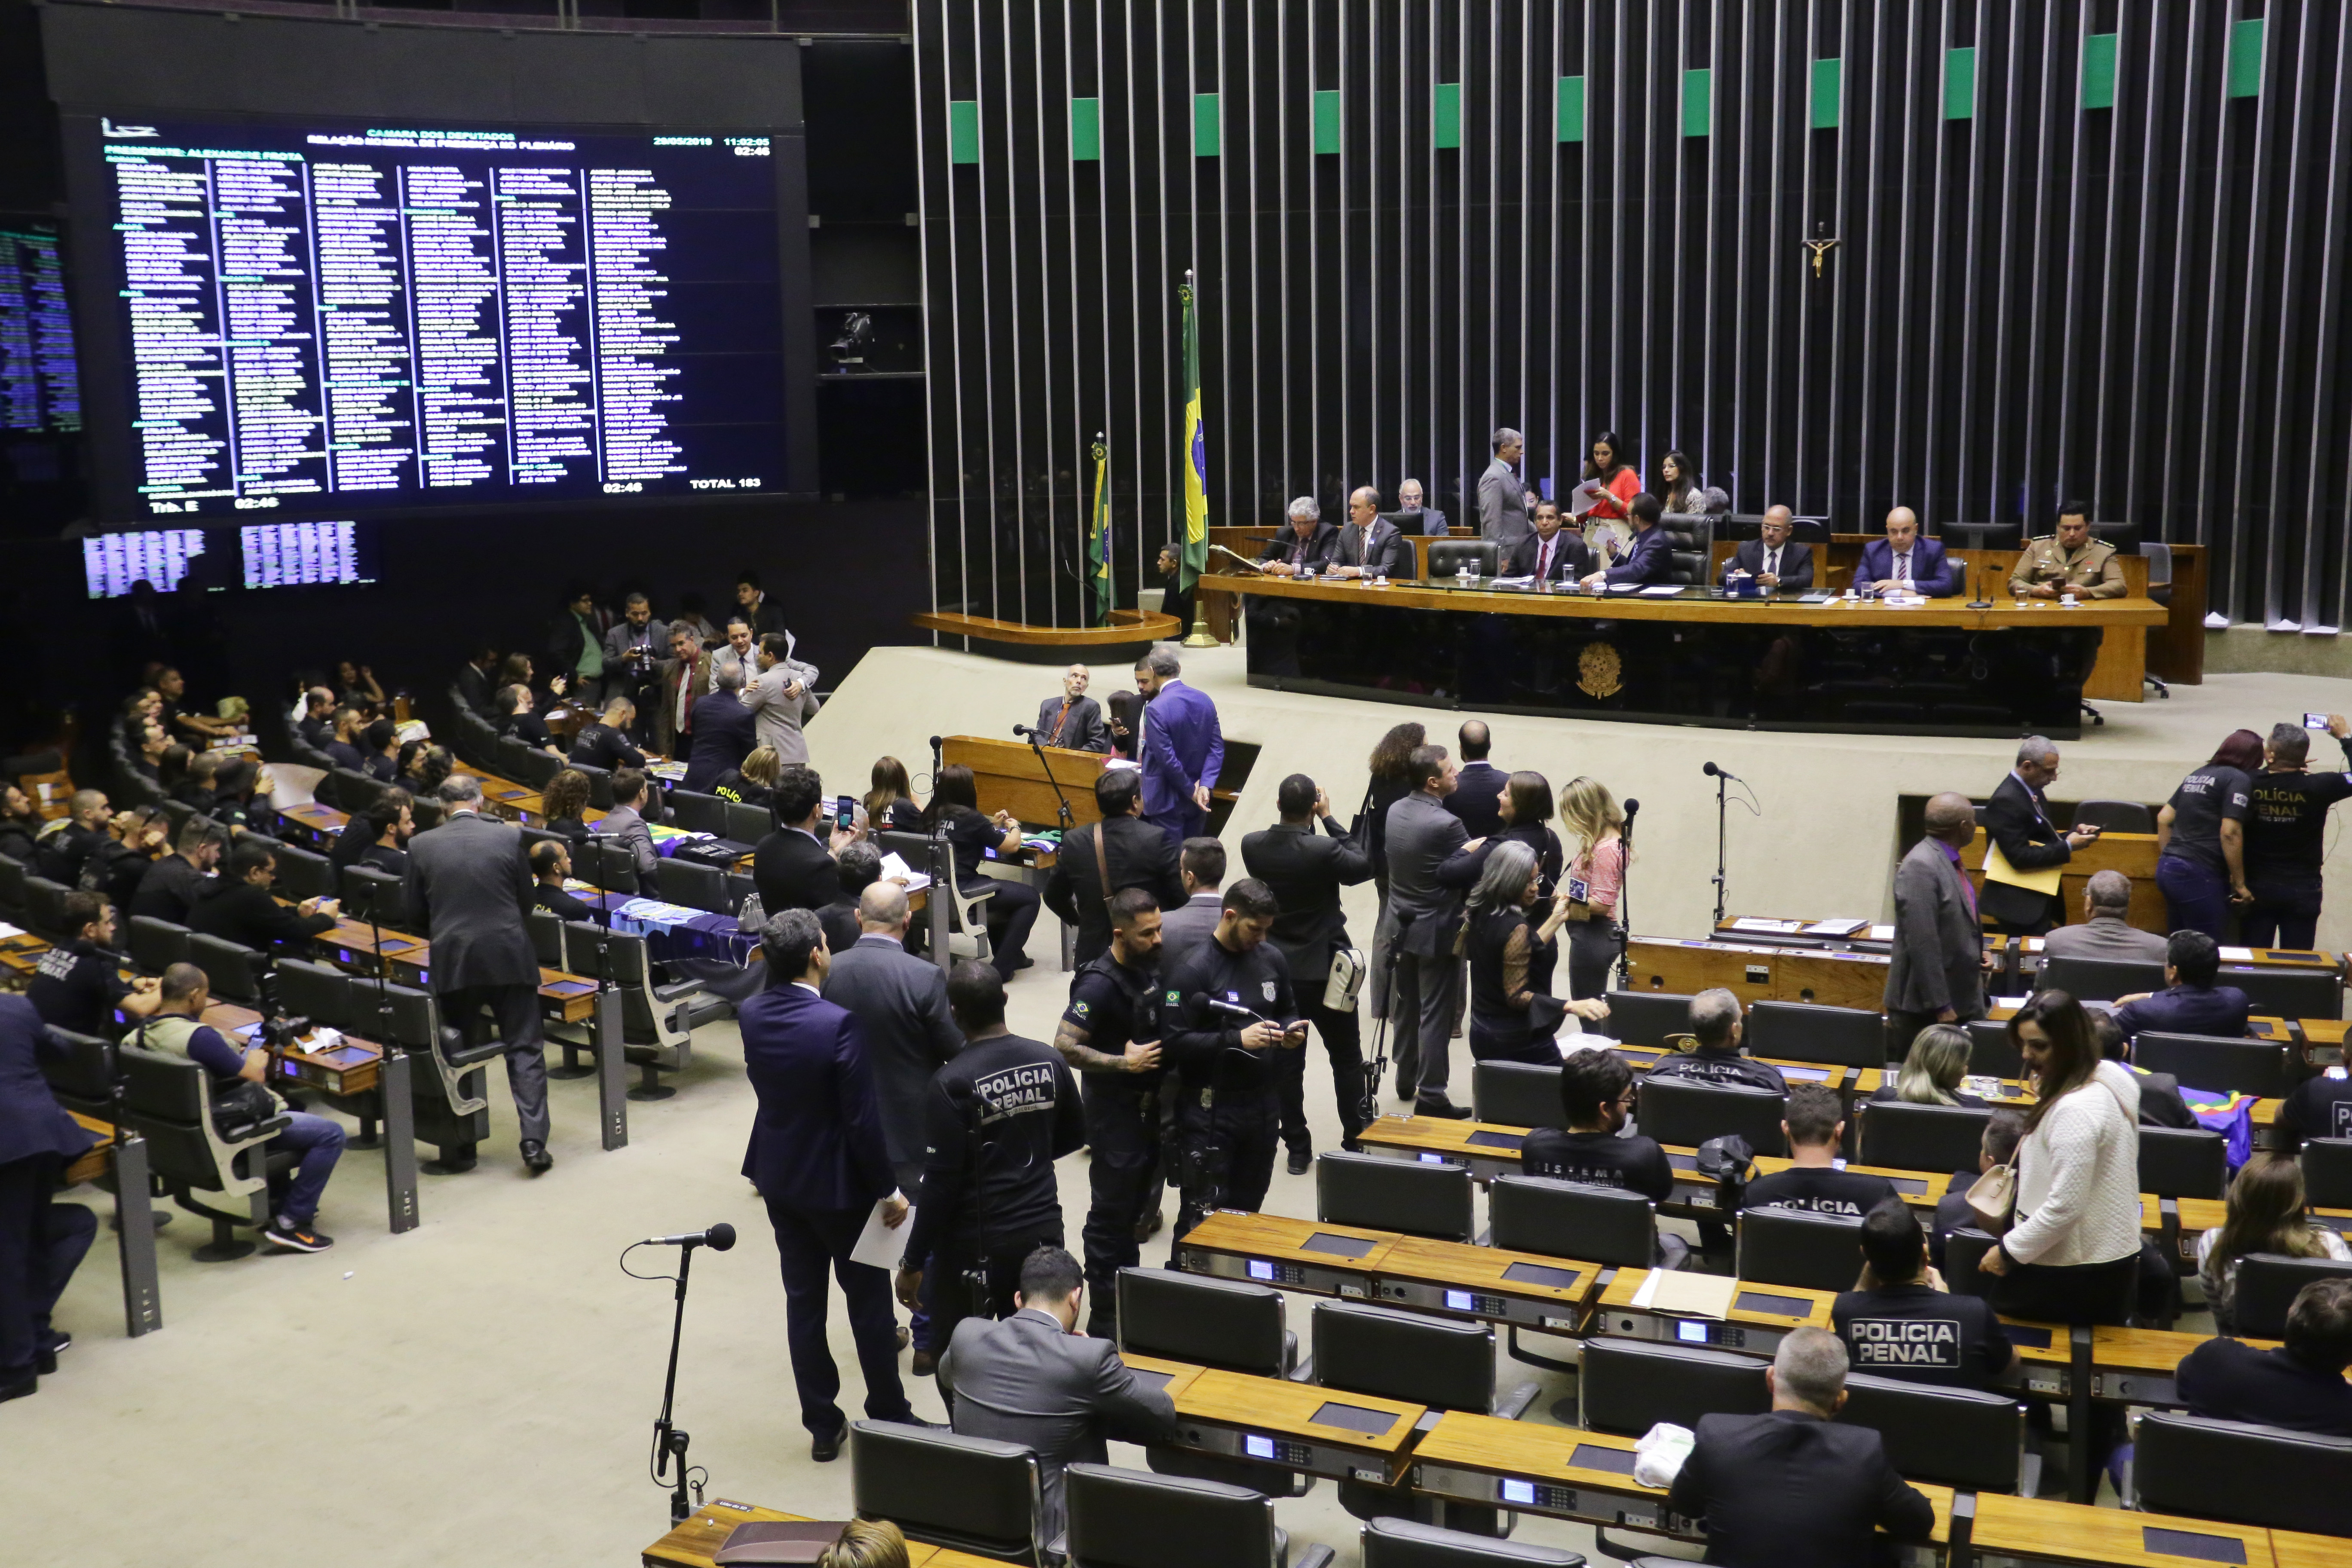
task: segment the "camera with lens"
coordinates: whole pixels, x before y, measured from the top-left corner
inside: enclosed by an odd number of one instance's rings
[[[291,1016],[284,1012],[278,1000],[277,979],[273,966],[265,963],[256,965],[254,979],[261,1020],[258,1035],[259,1042],[274,1051],[299,1051],[299,1040],[310,1029],[310,1022],[306,1016]]]

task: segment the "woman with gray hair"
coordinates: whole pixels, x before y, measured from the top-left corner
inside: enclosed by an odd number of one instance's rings
[[[1531,911],[1541,900],[1537,854],[1528,845],[1514,841],[1496,844],[1486,857],[1482,872],[1467,903],[1459,945],[1468,959],[1470,982],[1469,1043],[1474,1060],[1508,1060],[1556,1066],[1560,1057],[1553,1037],[1565,1011],[1549,992],[1558,953],[1554,937],[1568,918],[1566,892],[1558,893],[1545,906],[1540,924],[1530,924]]]

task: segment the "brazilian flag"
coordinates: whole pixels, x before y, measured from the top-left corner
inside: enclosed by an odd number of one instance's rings
[[[1106,443],[1099,432],[1091,450],[1094,460],[1094,500],[1087,537],[1087,552],[1088,565],[1087,590],[1090,624],[1098,627],[1109,625],[1113,594],[1108,555],[1108,521]]]
[[[1179,587],[1189,592],[1205,570],[1208,560],[1205,426],[1201,388],[1197,310],[1193,289],[1188,284],[1180,287],[1182,319],[1182,357],[1186,396],[1182,448],[1185,465],[1183,482],[1185,524]]]

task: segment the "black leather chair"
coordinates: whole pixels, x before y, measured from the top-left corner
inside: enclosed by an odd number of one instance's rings
[[[1877,1101],[1859,1103],[1859,1163],[1871,1166],[1945,1173],[1975,1168],[1991,1110],[1968,1107]]]
[[[58,943],[72,940],[77,933],[67,930],[64,900],[73,889],[38,875],[27,875],[23,881],[26,922],[38,934]]]
[[[1066,1468],[1068,1568],[1194,1568],[1206,1563],[1223,1568],[1329,1568],[1335,1556],[1330,1547],[1316,1544],[1291,1558],[1286,1535],[1276,1526],[1272,1499],[1250,1489],[1086,1463],[1073,1463]]]
[[[2292,1531],[2337,1536],[2352,1534],[2352,1439],[2204,1418],[2171,1411],[2150,1411],[2137,1421],[2131,1506],[2157,1512]]]
[[[728,837],[727,802],[717,795],[674,787],[668,794],[673,826],[683,831],[708,833],[719,837]]]
[[[351,815],[361,813],[372,806],[387,786],[364,772],[341,767],[332,767],[325,783],[325,793],[331,795],[336,807]]]
[[[147,1142],[152,1172],[179,1206],[212,1222],[213,1238],[194,1252],[198,1262],[228,1261],[252,1254],[256,1244],[236,1237],[236,1227],[258,1228],[269,1222],[268,1179],[270,1173],[292,1168],[294,1155],[270,1152],[265,1145],[290,1124],[285,1115],[272,1116],[228,1138],[215,1120],[206,1071],[193,1059],[127,1044],[117,1048],[116,1061],[121,1082],[121,1119]],[[213,1208],[194,1194],[211,1193],[236,1208]]]
[[[1637,1437],[1662,1421],[1695,1429],[1701,1415],[1712,1413],[1746,1415],[1768,1413],[1770,1400],[1764,1375],[1766,1363],[1758,1357],[1706,1348],[1601,1336],[1587,1341],[1579,1384],[1579,1425],[1594,1431]]]
[[[852,1505],[858,1518],[891,1521],[908,1539],[1009,1563],[1043,1565],[1041,1482],[1035,1451],[1024,1444],[957,1436],[947,1430],[887,1422],[857,1421],[851,1423]]]
[[[1660,1244],[1654,1205],[1639,1193],[1534,1176],[1498,1175],[1489,1184],[1488,1203],[1491,1245],[1499,1249],[1556,1257],[1609,1266],[1647,1268],[1658,1265]],[[1688,1255],[1685,1246],[1675,1259],[1671,1268]]]
[[[1980,1019],[1971,1021],[1965,1026],[1970,1043],[1969,1074],[2013,1080],[2022,1077],[2021,1053],[2011,1037],[2006,1022]]]
[[[659,1080],[661,1071],[681,1072],[690,1064],[693,1029],[730,1014],[733,1004],[709,992],[699,979],[663,984],[656,980],[645,936],[576,921],[564,923],[569,973],[608,979],[621,993],[624,1050],[626,1059],[640,1066],[641,1082],[627,1092],[633,1100],[668,1099],[677,1091]],[[584,958],[591,967],[578,967]]]
[[[410,922],[410,912],[406,907],[404,879],[371,866],[354,863],[341,868],[340,884],[341,911],[351,920],[395,931],[404,930]]]
[[[725,906],[723,912],[731,915],[740,915],[747,899],[756,894],[757,889],[755,879],[751,874],[730,871],[723,874],[722,897]],[[919,929],[920,921],[917,921],[915,929]]]
[[[1312,1321],[1314,1381],[1322,1388],[1516,1420],[1532,1402],[1539,1389],[1533,1382],[1498,1392],[1493,1330],[1486,1323],[1459,1322],[1358,1303],[1328,1300],[1317,1303]],[[1442,1522],[1437,1510],[1445,1508],[1445,1521],[1482,1536],[1507,1536],[1512,1516],[1501,1510],[1460,1504],[1445,1505],[1402,1488],[1349,1479],[1339,1484],[1340,1504],[1358,1519],[1399,1515],[1432,1524]]]
[[[711,912],[727,913],[725,875],[719,868],[674,858],[663,858],[656,869],[656,889],[658,896],[668,902]]]
[[[1587,1558],[1568,1549],[1524,1542],[1510,1542],[1420,1523],[1405,1519],[1382,1517],[1365,1521],[1360,1542],[1361,1568],[1584,1568]]]
[[[27,865],[8,856],[0,855],[0,914],[16,919],[26,919],[26,881],[32,872]]]
[[[276,886],[273,890],[279,897],[299,902],[314,898],[331,899],[337,896],[334,869],[326,856],[282,843],[275,846]]]
[[[1333,1151],[1316,1155],[1317,1218],[1326,1223],[1389,1230],[1435,1239],[1467,1243],[1475,1233],[1474,1184],[1467,1165],[1408,1162],[1376,1155]]]
[[[2303,1145],[2299,1158],[2306,1190],[2306,1200],[2313,1207],[2352,1208],[2352,1138],[2308,1139]]]
[[[2291,1045],[2259,1040],[2148,1031],[2139,1035],[2133,1043],[2133,1062],[2147,1071],[2172,1074],[2184,1085],[2221,1092],[2237,1091],[2261,1098],[2284,1098],[2303,1079],[2300,1058]]]
[[[1662,514],[1657,526],[1666,538],[1670,554],[1669,582],[1684,584],[1705,584],[1710,581],[1709,558],[1714,535],[1715,517],[1705,513],[1668,512]]]
[[[63,1057],[42,1056],[40,1069],[54,1097],[64,1109],[103,1121],[112,1121],[117,1068],[112,1042],[100,1038],[51,1026],[48,1032],[68,1048]]]
[[[721,837],[741,843],[755,845],[774,828],[773,813],[768,805],[723,801],[725,826]]]
[[[2142,533],[2138,522],[2095,522],[2092,524],[2094,537],[2113,546],[2119,554],[2137,554],[2142,552]]]
[[[563,923],[561,917],[550,910],[534,909],[526,914],[525,926],[532,940],[536,961],[543,968],[564,970]]]
[[[1466,563],[1477,576],[1491,577],[1499,572],[1500,552],[1496,542],[1482,539],[1449,539],[1423,540],[1426,578],[1433,580],[1456,576]]]
[[[1939,524],[1937,535],[1950,550],[1987,551],[1991,550],[2015,550],[2022,547],[2023,525],[2017,521],[1989,521],[1985,522],[1946,522]]]
[[[2164,964],[2134,961],[2053,956],[2044,958],[2034,989],[2063,991],[2078,1001],[2113,1001],[2125,995],[2165,989]]]
[[[380,1005],[391,1044],[421,1061],[411,1074],[415,1139],[436,1147],[438,1159],[430,1168],[437,1173],[453,1173],[471,1169],[477,1162],[476,1148],[488,1131],[484,1077],[485,1064],[503,1055],[503,1044],[494,1037],[470,1046],[457,1026],[444,1026],[434,994],[426,991],[397,984],[380,985],[373,979],[355,983],[354,1004],[372,1031],[377,1027],[377,1010]]]
[[[2152,835],[2157,828],[2156,812],[2142,802],[2105,798],[2093,798],[2080,802],[2071,815],[2071,823],[2095,826],[2105,831]]]
[[[1933,1385],[1853,1373],[1847,1379],[1848,1402],[1838,1416],[1845,1424],[1872,1427],[1881,1434],[1889,1461],[1905,1479],[1971,1491],[2020,1492],[2029,1468],[2038,1473],[2038,1462],[2030,1466],[2024,1452],[2025,1411],[2014,1398],[1989,1392]]]
[[[1610,1011],[1607,1026],[1610,1035],[1627,1045],[1664,1048],[1670,1035],[1687,1034],[1689,994],[1637,990],[1611,991],[1606,997]]]
[[[1636,1115],[1640,1132],[1664,1144],[1692,1148],[1713,1138],[1736,1134],[1745,1139],[1755,1154],[1780,1156],[1787,1152],[1781,1126],[1786,1098],[1764,1089],[1650,1077],[1640,1081]]]
[[[1278,1289],[1254,1283],[1147,1268],[1129,1268],[1118,1275],[1118,1321],[1121,1351],[1265,1377],[1288,1377],[1296,1361],[1297,1340],[1286,1326],[1285,1297]]]
[[[1511,1127],[1566,1129],[1567,1121],[1559,1098],[1560,1067],[1496,1060],[1475,1062],[1472,1075],[1473,1116],[1480,1122]]]
[[[2352,1264],[2327,1258],[2293,1258],[2281,1255],[2252,1254],[2240,1259],[2232,1296],[2234,1332],[2243,1337],[2283,1340],[2293,1300],[2303,1288],[2317,1280],[2352,1278]]]
[[[640,890],[635,858],[628,847],[592,837],[577,844],[572,852],[575,877],[603,890],[633,895]]]
[[[1738,1278],[1745,1283],[1790,1286],[1832,1292],[1853,1289],[1861,1268],[1860,1219],[1787,1208],[1744,1209],[1738,1219]]]
[[[1798,1002],[1758,1001],[1748,1008],[1743,1043],[1754,1056],[1798,1061],[1868,1068],[1884,1068],[1886,1062],[1886,1026],[1883,1016],[1875,1011]]]
[[[203,933],[190,933],[188,960],[205,972],[212,993],[217,997],[240,1002],[249,1002],[258,998],[257,975],[265,955],[242,945]]]
[[[2163,1197],[2224,1198],[2227,1180],[2226,1141],[2221,1133],[2203,1129],[2171,1129],[2140,1126],[2138,1166],[2141,1190]]]
[[[133,963],[142,973],[159,975],[173,963],[189,962],[189,941],[192,934],[187,927],[150,916],[132,916],[129,923],[128,946]]]
[[[2237,987],[2247,994],[2254,1015],[2284,1017],[2336,1019],[2342,1016],[2343,984],[2333,972],[2252,965],[2224,965],[2217,975],[2216,984]]]
[[[308,1018],[315,1025],[341,1029],[353,1028],[352,978],[338,969],[299,959],[284,958],[274,965],[278,1005],[289,1014]]]
[[[1971,1226],[1964,1226],[1952,1231],[1947,1238],[1942,1273],[1951,1292],[1982,1298],[1991,1293],[1993,1278],[1980,1273],[1978,1265],[1982,1257],[1996,1245],[1996,1237]]]
[[[589,806],[601,811],[614,810],[612,770],[590,763],[569,762],[566,766],[580,773],[587,779],[589,786]]]
[[[493,740],[491,752],[495,765],[493,771],[496,776],[511,783],[529,784],[530,781],[524,776],[530,766],[530,758],[534,748],[514,735],[499,735]]]

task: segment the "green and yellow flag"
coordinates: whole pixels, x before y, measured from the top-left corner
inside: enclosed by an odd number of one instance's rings
[[[1179,587],[1189,592],[1207,565],[1206,447],[1199,361],[1198,325],[1194,291],[1189,283],[1179,288],[1182,316],[1182,355],[1186,397],[1182,449],[1184,456],[1183,489],[1185,524]]]
[[[1087,545],[1088,567],[1087,587],[1090,624],[1096,626],[1108,626],[1114,598],[1108,557],[1108,512],[1107,474],[1107,444],[1099,432],[1092,448],[1094,462],[1094,499]]]

